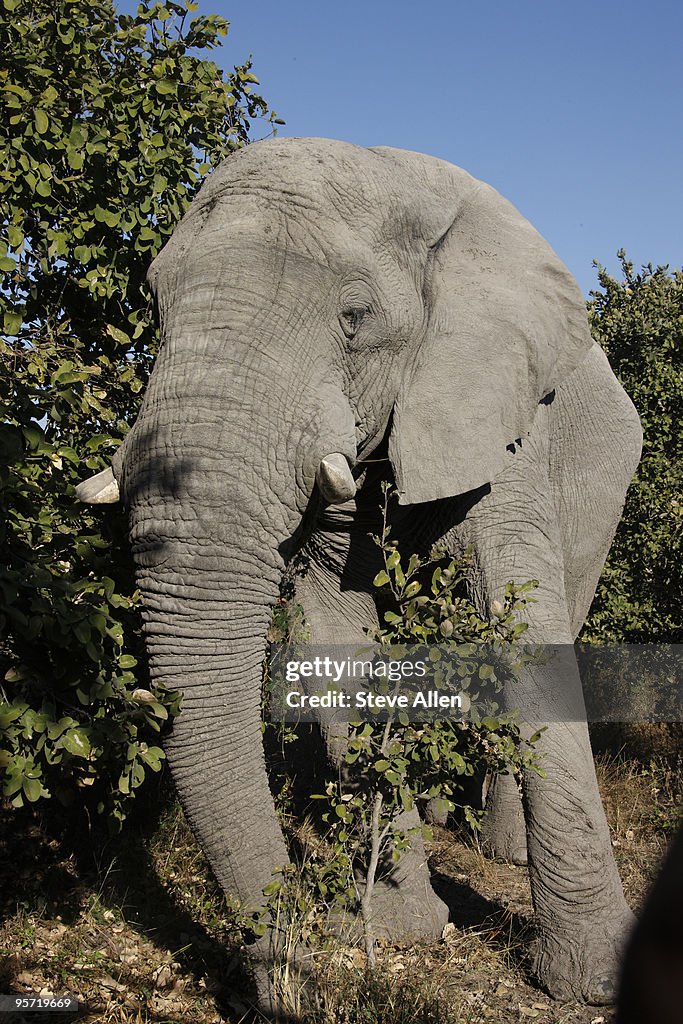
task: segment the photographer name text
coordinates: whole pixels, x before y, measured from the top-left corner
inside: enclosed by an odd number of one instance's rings
[[[462,709],[464,704],[462,694],[445,694],[437,690],[419,691],[410,695],[398,693],[386,694],[363,690],[351,694],[341,691],[330,690],[317,694],[303,694],[298,691],[290,691],[286,693],[287,708],[297,709],[392,710],[404,710],[420,708],[429,709]]]

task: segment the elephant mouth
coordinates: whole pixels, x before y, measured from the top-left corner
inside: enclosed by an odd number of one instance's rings
[[[373,433],[358,445],[357,454],[354,469],[356,480],[357,489],[361,487],[368,471],[372,467],[380,468],[381,464],[385,464],[384,469],[386,474],[393,480],[394,476],[393,465],[389,456],[389,442],[393,427],[394,411],[395,406],[392,406],[385,426],[382,432]]]

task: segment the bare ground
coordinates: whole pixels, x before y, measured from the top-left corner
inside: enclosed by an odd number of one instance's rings
[[[207,1024],[253,1020],[249,1007],[249,987],[239,965],[240,936],[173,797],[159,789],[128,823],[122,835],[107,839],[99,832],[53,811],[3,812],[0,828],[0,992],[16,994],[73,994],[87,1006],[79,1021],[130,1024]],[[370,977],[360,948],[339,944],[311,955],[318,993],[314,1007],[299,1012],[309,1024],[479,1024],[483,1022],[557,1024],[610,1024],[613,1010],[553,1001],[529,982],[526,955],[532,934],[529,886],[525,869],[489,861],[470,838],[437,828],[429,852],[436,885],[453,908],[453,920],[439,943],[409,948],[381,947],[377,971]],[[683,801],[683,762],[673,750],[650,756],[638,750],[639,757],[600,755],[597,762],[615,853],[629,902],[637,910],[665,852]],[[295,1013],[299,1008],[297,986],[288,985]]]

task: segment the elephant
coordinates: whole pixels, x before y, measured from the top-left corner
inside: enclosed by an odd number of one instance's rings
[[[183,709],[165,743],[170,768],[186,814],[221,886],[250,909],[262,905],[264,888],[290,859],[269,790],[261,733],[260,684],[266,632],[287,565],[304,548],[310,568],[296,589],[316,643],[357,642],[378,619],[372,584],[379,555],[371,540],[382,479],[390,479],[398,492],[397,534],[407,550],[426,550],[435,540],[451,553],[473,550],[472,595],[484,610],[500,597],[507,580],[539,580],[526,637],[533,643],[572,645],[586,616],[640,455],[641,433],[638,415],[589,331],[584,301],[571,274],[536,230],[495,189],[436,157],[384,147],[366,148],[334,140],[286,138],[261,141],[231,155],[210,175],[149,271],[163,339],[137,420],[107,469],[80,486],[79,497],[94,502],[122,499],[127,509],[152,679],[184,693]],[[547,724],[538,745],[545,775],[530,773],[523,782],[524,821],[537,934],[533,968],[538,980],[553,996],[602,1003],[612,1000],[622,939],[631,927],[596,781],[586,722],[556,722],[538,721],[538,691],[553,694],[540,666],[529,671],[510,698],[530,729]],[[432,890],[423,847],[417,839],[383,898],[387,933],[395,937],[440,935],[449,911]],[[494,801],[493,828],[503,848],[524,845],[516,795]],[[581,694],[577,669],[565,684]]]

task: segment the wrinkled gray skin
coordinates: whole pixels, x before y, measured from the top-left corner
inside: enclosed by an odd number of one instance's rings
[[[501,595],[506,580],[541,580],[528,612],[530,641],[570,644],[584,621],[639,456],[641,435],[636,412],[589,334],[583,300],[572,277],[534,229],[497,192],[452,165],[415,153],[310,138],[259,142],[232,156],[209,179],[149,273],[161,316],[163,343],[137,422],[112,466],[127,508],[153,678],[185,693],[183,710],[166,745],[172,773],[190,821],[222,886],[252,907],[288,856],[268,788],[259,720],[260,683],[265,634],[286,562],[296,549],[306,520],[311,567],[299,590],[315,642],[356,641],[377,618],[371,590],[378,555],[365,533],[377,528],[378,478],[392,472],[402,498],[397,531],[410,551],[442,538],[454,554],[472,543],[477,557],[472,591],[483,609]],[[524,791],[529,867],[538,932],[535,968],[539,981],[556,997],[609,1001],[622,937],[630,924],[598,792],[586,725],[551,724],[540,742],[547,777],[528,776]],[[399,885],[383,891],[380,926],[397,938],[440,934],[448,912],[433,892],[420,843],[400,868]],[[518,804],[503,798],[488,828],[504,854],[524,848]],[[533,729],[540,724],[536,696],[548,682],[539,667],[509,697]],[[346,456],[323,481],[324,502],[315,479],[321,461],[333,452]],[[360,489],[350,497],[348,461]],[[580,689],[575,671],[565,685]]]

